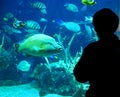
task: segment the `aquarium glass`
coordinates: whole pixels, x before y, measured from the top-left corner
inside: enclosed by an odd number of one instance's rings
[[[96,33],[92,24],[92,18],[95,12],[103,8],[109,8],[115,12],[116,14],[120,16],[120,4],[119,0],[89,0],[94,3],[84,3],[81,1],[90,1],[88,0],[0,0],[0,97],[60,97],[85,97],[85,93],[89,88],[89,82],[83,83],[77,82],[73,74],[73,70],[75,66],[79,60],[85,47],[90,43],[98,40]],[[120,37],[120,27],[115,33]]]

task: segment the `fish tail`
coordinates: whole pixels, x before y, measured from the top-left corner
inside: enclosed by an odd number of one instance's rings
[[[16,52],[19,53],[19,45],[20,44],[16,43],[14,44],[13,45],[13,46]]]

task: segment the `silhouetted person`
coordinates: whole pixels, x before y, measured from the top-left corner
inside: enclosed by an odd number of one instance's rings
[[[120,87],[120,79],[119,81],[120,75],[120,41],[119,41],[117,36],[114,33],[117,29],[119,22],[118,16],[111,10],[107,8],[104,8],[94,14],[93,18],[93,22],[94,28],[99,38],[99,40],[95,42],[91,43],[87,46],[85,48],[81,57],[81,58],[77,64],[74,69],[74,75],[77,81],[82,83],[88,81],[89,81],[90,85],[90,87],[88,91],[86,93],[86,97],[109,97],[108,94],[111,97],[120,97],[119,89]]]

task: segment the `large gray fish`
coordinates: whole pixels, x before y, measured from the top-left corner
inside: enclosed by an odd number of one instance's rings
[[[64,27],[70,31],[74,32],[77,33],[75,32],[80,32],[81,30],[81,28],[78,23],[70,21],[71,22],[64,22],[63,20],[59,20],[58,22],[57,20],[57,24],[59,24],[59,25]]]
[[[27,38],[22,42],[14,45],[16,49],[17,52],[22,52],[28,54],[26,55],[39,56],[44,56],[42,57],[50,56],[54,54],[60,53],[62,51],[62,47],[56,42],[54,38],[44,34],[34,34],[34,35],[28,38]]]

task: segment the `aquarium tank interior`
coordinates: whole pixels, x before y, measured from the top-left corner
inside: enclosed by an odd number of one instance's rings
[[[95,12],[103,8],[109,8],[112,10],[120,17],[120,0],[0,0],[0,97],[85,97],[85,93],[89,88],[89,82],[83,83],[77,82],[73,74],[73,70],[75,66],[81,57],[83,51],[86,46],[90,43],[98,40],[96,33],[92,24],[92,18]],[[120,25],[115,34],[120,38]]]

